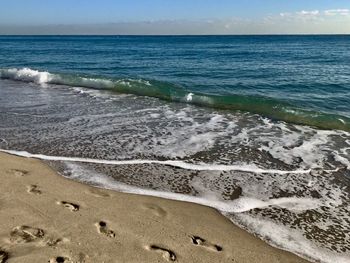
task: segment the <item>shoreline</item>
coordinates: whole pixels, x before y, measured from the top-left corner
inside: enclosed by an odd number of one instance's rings
[[[237,226],[213,208],[197,204],[166,199],[155,197],[124,193],[97,188],[65,178],[59,175],[42,161],[0,153],[0,177],[2,181],[0,189],[0,262],[144,262],[279,262],[294,263],[307,261],[289,252],[275,248]]]

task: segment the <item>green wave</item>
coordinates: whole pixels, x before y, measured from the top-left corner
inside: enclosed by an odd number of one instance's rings
[[[249,112],[261,115],[276,120],[280,120],[291,123],[312,126],[322,129],[333,129],[342,130],[350,132],[350,118],[335,114],[331,114],[303,109],[292,105],[286,102],[267,97],[257,96],[229,95],[214,95],[187,91],[171,83],[156,81],[137,79],[108,79],[104,77],[96,77],[66,74],[57,74],[46,72],[42,72],[26,68],[22,69],[0,69],[0,78],[31,82],[35,82],[39,84],[53,84],[82,87],[96,89],[103,89],[117,92],[157,98],[173,102],[181,102],[188,103],[200,106],[224,110],[241,111]]]

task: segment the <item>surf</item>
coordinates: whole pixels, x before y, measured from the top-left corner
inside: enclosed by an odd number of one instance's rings
[[[7,79],[16,81],[29,82],[44,86],[48,84],[61,85],[72,87],[81,87],[102,90],[109,90],[114,92],[142,96],[152,97],[171,102],[178,102],[191,104],[220,110],[239,111],[248,112],[266,117],[275,120],[284,121],[290,123],[316,127],[322,129],[350,131],[350,118],[341,115],[306,109],[293,105],[285,101],[263,96],[231,95],[218,95],[189,91],[172,83],[162,81],[126,78],[109,78],[97,76],[70,74],[53,73],[46,71],[40,71],[28,68],[11,68],[7,69],[0,69],[0,79]]]

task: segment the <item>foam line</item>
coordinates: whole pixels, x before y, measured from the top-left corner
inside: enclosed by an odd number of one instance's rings
[[[98,164],[119,165],[125,165],[148,164],[157,164],[166,165],[189,170],[204,171],[238,171],[256,173],[281,174],[279,175],[290,174],[307,174],[311,172],[311,169],[305,170],[290,170],[290,171],[270,169],[262,169],[253,164],[249,165],[231,165],[209,164],[195,164],[187,163],[183,161],[167,160],[166,161],[152,160],[134,159],[136,160],[108,160],[98,159],[84,158],[74,157],[52,156],[45,155],[39,154],[32,154],[25,151],[21,151],[9,150],[0,149],[0,152],[3,152],[23,157],[34,158],[43,160],[56,161],[66,161],[71,162],[92,163]]]
[[[184,194],[148,189],[133,186],[118,182],[103,174],[84,169],[77,165],[68,162],[67,166],[72,172],[70,176],[65,176],[68,178],[91,184],[106,189],[111,189],[120,192],[159,197],[174,200],[195,203],[211,207],[223,212],[230,213],[242,213],[257,208],[264,208],[270,206],[278,206],[284,208],[292,208],[296,211],[303,211],[317,208],[322,204],[319,200],[312,198],[286,197],[263,200],[257,199],[253,197],[243,196],[233,200],[223,200],[222,198],[213,196],[192,196]]]

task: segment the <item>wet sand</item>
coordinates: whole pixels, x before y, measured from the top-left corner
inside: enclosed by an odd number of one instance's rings
[[[139,262],[237,262],[286,263],[309,262],[287,252],[273,247],[236,226],[214,209],[196,204],[176,201],[153,197],[121,193],[92,187],[62,177],[41,161],[33,159],[18,157],[0,153],[0,262]]]

